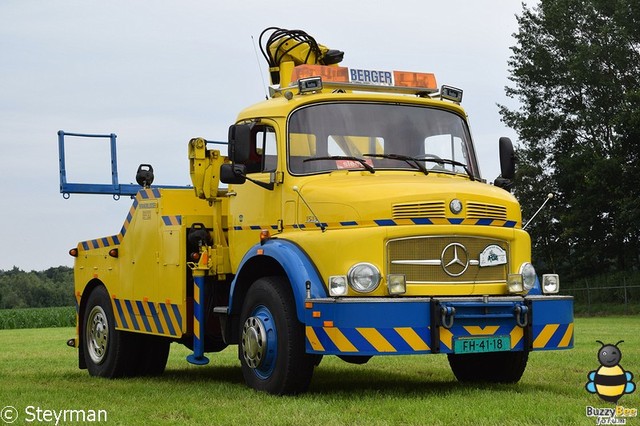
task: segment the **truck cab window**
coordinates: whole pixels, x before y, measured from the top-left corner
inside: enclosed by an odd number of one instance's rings
[[[277,167],[277,151],[275,130],[269,126],[260,125],[253,128],[252,135],[252,144],[249,159],[246,164],[247,173],[267,173],[275,171]]]
[[[288,123],[289,147],[288,167],[292,174],[299,175],[323,173],[341,169],[361,170],[365,168],[363,161],[376,170],[407,170],[412,172],[419,168],[405,158],[418,160],[426,169],[447,173],[479,175],[472,144],[463,118],[455,113],[441,109],[412,105],[369,103],[355,103],[343,103],[321,104],[304,107],[292,113]]]

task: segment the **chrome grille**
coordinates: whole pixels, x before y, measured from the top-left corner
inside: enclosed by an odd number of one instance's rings
[[[498,245],[508,253],[508,244],[504,241],[486,238],[461,236],[444,236],[442,237],[415,237],[390,240],[387,244],[387,262],[388,272],[392,274],[404,274],[408,284],[464,283],[506,282],[509,258],[506,264],[494,266],[480,267],[478,263],[480,253],[489,245]],[[468,268],[459,276],[453,277],[447,274],[442,267],[440,259],[444,249],[454,243],[464,246],[470,260]]]
[[[432,202],[410,203],[392,205],[392,219],[398,219],[423,218],[445,218],[445,205],[444,201],[434,201]]]
[[[467,206],[467,218],[472,219],[490,219],[507,220],[507,210],[505,206],[488,204],[473,202],[468,202],[466,208]]]

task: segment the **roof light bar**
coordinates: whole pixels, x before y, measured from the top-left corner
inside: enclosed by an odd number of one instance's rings
[[[437,91],[437,84],[434,74],[402,71],[390,71],[361,69],[333,66],[311,65],[300,65],[293,69],[291,80],[293,82],[297,81],[302,94],[304,92],[299,83],[312,77],[320,77],[324,88],[339,86],[356,90],[391,91],[406,93],[433,93]],[[321,90],[321,87],[307,90],[307,92]]]
[[[349,69],[345,67],[314,65],[301,65],[295,67],[293,70],[291,80],[293,82],[306,78],[313,77],[321,77],[324,82],[343,82],[345,83],[349,82]]]

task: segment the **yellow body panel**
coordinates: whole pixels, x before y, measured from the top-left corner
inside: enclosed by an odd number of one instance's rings
[[[215,210],[205,201],[194,197],[192,189],[142,189],[136,197],[119,235],[82,242],[78,246],[78,255],[75,266],[75,289],[78,296],[82,295],[86,286],[91,282],[97,280],[105,286],[112,299],[118,328],[135,330],[152,334],[162,334],[177,337],[186,332],[190,323],[187,319],[187,275],[186,230],[195,223],[201,223],[208,228],[214,228]],[[117,258],[109,255],[112,249],[117,249]]]

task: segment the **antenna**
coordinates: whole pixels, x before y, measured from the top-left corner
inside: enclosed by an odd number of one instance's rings
[[[267,89],[262,76],[263,76],[257,49],[254,37],[251,35],[252,42],[254,50],[254,51],[258,65],[259,72],[260,78],[261,83],[262,83],[265,94],[265,99],[269,99],[267,92]]]
[[[554,194],[553,193],[549,193],[547,196],[546,200],[543,203],[534,214],[527,222],[523,227],[522,230],[526,229],[529,224],[531,223],[538,213],[542,210],[549,200],[551,200],[554,196]]]
[[[318,217],[314,212],[311,207],[304,198],[300,192],[299,187],[297,186],[293,186],[292,190],[298,194],[300,198],[307,207],[312,214],[316,220],[322,232],[325,232],[326,228],[325,224],[322,223]]]

